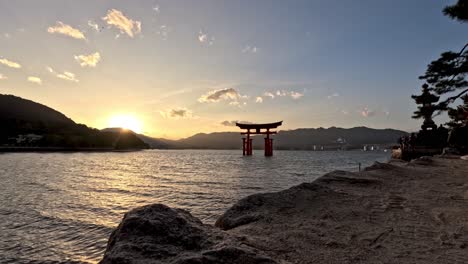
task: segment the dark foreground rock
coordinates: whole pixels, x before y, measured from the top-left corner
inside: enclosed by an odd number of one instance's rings
[[[171,263],[188,264],[205,263],[209,264],[222,263],[270,264],[275,262],[264,256],[256,249],[243,245],[241,240],[231,237],[223,231],[204,224],[185,210],[173,209],[161,204],[154,204],[135,209],[127,213],[119,226],[111,235],[105,255],[101,263]]]
[[[216,227],[205,225],[185,211],[169,208],[163,205],[154,205],[138,208],[128,213],[111,237],[102,263],[468,263],[468,162],[460,159],[422,158],[413,162],[378,163],[359,173],[336,171],[328,174],[311,183],[305,183],[277,193],[256,194],[242,199],[217,220]]]

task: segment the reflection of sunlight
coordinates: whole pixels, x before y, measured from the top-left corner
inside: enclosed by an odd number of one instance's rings
[[[137,133],[141,133],[142,131],[142,122],[136,117],[132,115],[127,114],[123,114],[121,115],[117,115],[113,116],[109,119],[108,126],[111,127],[117,127],[131,130]]]

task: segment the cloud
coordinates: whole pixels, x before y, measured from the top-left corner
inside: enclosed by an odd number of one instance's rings
[[[75,60],[79,63],[81,67],[96,67],[97,63],[100,61],[101,57],[99,53],[100,52],[95,52],[95,53],[87,55],[80,55],[74,56]]]
[[[263,102],[263,98],[261,97],[256,97],[256,98],[255,102],[258,103],[262,103]]]
[[[81,39],[85,40],[86,39],[83,32],[59,21],[57,21],[55,26],[51,27],[50,27],[47,29],[48,33],[54,34],[56,33],[65,35],[77,39]]]
[[[13,68],[20,68],[22,67],[19,63],[11,61],[7,59],[3,58],[0,59],[0,64],[2,64],[8,67]]]
[[[247,105],[247,102],[231,101],[233,102],[229,102],[229,105],[240,107]]]
[[[38,77],[33,76],[29,76],[28,78],[27,76],[27,80],[30,82],[40,85],[42,84],[42,80]]]
[[[134,36],[135,35],[141,33],[141,22],[139,21],[135,21],[127,17],[120,11],[115,9],[110,9],[112,10],[108,10],[108,12],[106,16],[102,18],[109,26],[113,26],[119,29],[121,33],[125,33],[129,36],[133,38]]]
[[[341,113],[345,115],[348,115],[350,113],[346,110],[341,110]]]
[[[274,93],[270,92],[265,92],[264,95],[265,97],[269,97],[272,99],[274,99],[276,97],[284,97],[288,96],[295,100],[299,99],[304,96],[304,94],[299,92],[293,91],[278,90]]]
[[[193,112],[185,108],[174,108],[176,109],[171,109],[164,111],[160,111],[160,114],[165,118],[166,118],[185,119],[194,117],[193,116]]]
[[[171,32],[172,30],[171,28],[166,25],[162,25],[158,28],[160,29],[155,33],[161,36],[163,40],[167,40],[167,38]]]
[[[50,67],[48,67],[50,66],[46,67],[47,71],[48,71],[53,74],[58,78],[69,81],[75,82],[79,82],[78,78],[77,80],[75,74],[67,71],[65,71],[62,73],[58,73]]]
[[[250,46],[249,45],[245,46],[242,50],[242,53],[257,53],[259,50],[260,49],[255,46]]]
[[[160,7],[157,5],[152,8],[154,12],[159,13],[160,13]]]
[[[210,36],[202,31],[199,31],[198,38],[199,42],[205,45],[206,45],[210,46],[214,44],[214,42],[215,38],[212,36]]]
[[[57,74],[56,77],[57,77],[64,80],[75,82],[79,82],[79,80],[77,80],[74,73],[68,72],[66,71],[60,74]]]
[[[217,102],[221,100],[231,100],[235,102],[237,102],[238,99],[242,98],[246,98],[246,96],[244,96],[240,95],[238,91],[236,89],[232,88],[228,88],[224,89],[214,90],[206,94],[201,96],[198,100],[200,102]]]
[[[332,94],[327,96],[328,99],[331,99],[335,97],[339,97],[339,93],[336,93],[336,92]]]
[[[90,19],[87,23],[89,27],[93,29],[94,31],[99,32],[99,25],[93,21],[91,20]]]
[[[3,35],[6,39],[10,39],[11,37],[12,36],[8,33],[4,33]]]
[[[292,92],[291,91],[289,95],[292,96],[290,97],[296,100],[304,96],[304,94],[302,93],[297,92],[293,91]]]
[[[4,80],[8,79],[5,75],[1,74],[0,75],[0,80]]]
[[[375,115],[375,111],[371,110],[367,107],[366,107],[360,111],[360,113],[362,116],[368,118],[366,117],[371,117]]]
[[[222,124],[220,125],[227,126],[231,127],[236,126],[236,123],[249,124],[251,124],[251,122],[247,121],[231,120],[233,121],[226,120],[220,123]]]
[[[388,110],[384,110],[383,112],[386,117],[388,118],[390,116],[390,112]]]

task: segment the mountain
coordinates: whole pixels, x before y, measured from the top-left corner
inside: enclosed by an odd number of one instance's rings
[[[4,95],[0,94],[0,146],[13,147],[39,147],[48,148],[53,147],[75,149],[91,149],[95,148],[106,149],[139,149],[149,147],[133,133],[128,133],[124,131],[114,132],[103,132],[96,129],[90,128],[85,125],[75,123],[74,121],[58,111],[44,105],[12,95]]]
[[[280,131],[273,136],[275,149],[309,150],[323,146],[329,149],[345,148],[349,149],[356,148],[360,148],[364,145],[381,145],[388,146],[396,144],[399,137],[409,134],[403,131],[391,129],[376,129],[364,127],[344,128],[331,127],[329,128],[305,128]],[[184,139],[176,140],[155,139],[148,137],[141,139],[154,148],[187,149],[239,149],[242,147],[240,131],[238,132],[218,132],[206,134],[200,133]],[[253,146],[257,149],[262,149],[264,144],[263,136],[253,136]],[[163,146],[161,147],[151,144],[151,139]]]
[[[51,108],[41,104],[25,99],[16,96],[10,95],[4,95],[0,94],[0,121],[10,120],[12,119],[25,121],[30,122],[42,122],[48,124],[53,124],[74,125],[75,122],[61,113]]]

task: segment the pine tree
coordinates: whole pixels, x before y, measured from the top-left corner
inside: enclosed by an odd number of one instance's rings
[[[462,97],[463,101],[463,104],[458,106],[455,108],[449,108],[448,110],[448,114],[451,119],[451,121],[447,124],[451,127],[454,128],[458,127],[467,126],[468,124],[468,95],[466,95]]]
[[[449,95],[449,97],[437,104],[436,108],[439,114],[444,111],[454,111],[448,106],[468,93],[468,82],[467,78],[468,74],[468,43],[458,52],[449,51],[441,54],[440,58],[430,63],[424,75],[420,76],[419,78],[426,81],[430,86],[429,90],[433,91],[439,95]],[[463,23],[468,22],[468,0],[458,0],[456,4],[444,8],[443,13],[448,16]],[[448,115],[452,118],[454,116]],[[455,123],[459,123],[457,120]]]

